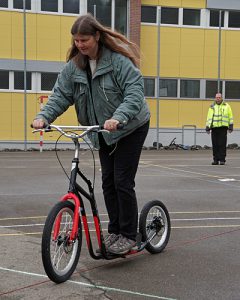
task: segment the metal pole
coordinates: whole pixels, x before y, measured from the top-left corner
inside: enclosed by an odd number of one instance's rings
[[[96,5],[94,5],[94,16],[96,19]]]
[[[219,94],[220,91],[220,85],[221,69],[221,23],[222,17],[221,19],[222,14],[222,10],[220,10],[219,13],[219,35],[218,52],[218,81],[217,90]]]
[[[26,59],[26,4],[25,0],[23,0],[23,24],[24,34],[23,32],[24,40],[24,151],[27,151],[27,82]]]
[[[159,109],[160,101],[160,65],[160,32],[161,14],[159,7],[158,9],[158,22],[157,39],[157,119],[156,117],[157,121],[157,151],[159,148],[159,119],[160,107]]]

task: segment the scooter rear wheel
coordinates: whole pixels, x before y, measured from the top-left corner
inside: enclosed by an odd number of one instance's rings
[[[170,217],[167,209],[165,205],[159,200],[153,200],[147,203],[146,203],[141,212],[139,220],[139,232],[141,233],[143,242],[150,241],[146,245],[146,250],[153,254],[162,252],[166,246],[169,240],[171,228]]]

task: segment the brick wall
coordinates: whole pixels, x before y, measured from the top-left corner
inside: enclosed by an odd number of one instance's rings
[[[141,16],[141,0],[131,0],[130,3],[130,15],[129,26],[130,24],[129,36],[130,40],[138,45],[140,45],[140,34]]]

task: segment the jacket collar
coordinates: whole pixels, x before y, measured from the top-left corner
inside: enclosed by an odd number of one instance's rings
[[[113,70],[112,61],[112,54],[111,50],[110,50],[104,46],[102,46],[102,52],[101,57],[100,57],[98,62],[96,71],[93,77],[94,78],[98,76],[106,73],[112,70]]]

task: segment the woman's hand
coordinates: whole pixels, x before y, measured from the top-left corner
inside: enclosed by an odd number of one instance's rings
[[[109,131],[113,131],[117,130],[117,126],[120,122],[118,120],[112,119],[108,119],[110,120],[106,120],[104,124],[104,129],[108,130]]]
[[[36,129],[41,129],[45,126],[45,122],[41,119],[35,119],[34,121],[33,119],[32,127]]]

